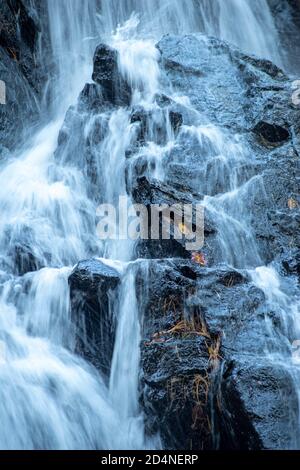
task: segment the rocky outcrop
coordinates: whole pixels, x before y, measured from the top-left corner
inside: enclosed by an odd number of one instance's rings
[[[204,193],[224,193],[227,189],[226,170],[231,174],[238,163],[238,178],[253,187],[243,202],[243,194],[241,190],[240,203],[244,212],[250,214],[250,225],[254,227],[255,234],[263,261],[267,263],[283,252],[299,245],[296,226],[299,222],[300,199],[299,201],[300,109],[292,105],[291,92],[291,83],[281,70],[269,62],[246,56],[226,43],[201,36],[172,37],[167,36],[158,45],[162,55],[162,63],[174,87],[189,98],[196,109],[218,125],[240,133],[246,146],[250,149],[252,160],[247,157],[244,163],[233,161],[229,170],[225,168],[213,187],[204,188]],[[210,162],[205,163],[205,154],[223,151],[222,146],[212,151],[212,141],[203,136],[201,142],[190,134],[183,132],[178,137],[178,143],[170,153],[166,173],[169,182],[182,182],[191,189],[195,189],[195,177],[201,190],[201,179],[211,180]],[[261,183],[255,179],[255,175],[260,175]],[[239,151],[238,145],[235,151]]]
[[[115,329],[114,326],[115,319],[113,313],[113,308],[117,301],[117,289],[120,279],[120,275],[114,268],[110,267],[99,260],[93,259],[94,260],[82,261],[76,266],[69,278],[71,301],[72,320],[76,328],[76,351],[92,363],[107,376],[110,369],[113,350]]]
[[[21,0],[3,0],[0,7],[0,79],[6,84],[6,104],[0,105],[0,138],[2,145],[10,149],[14,147],[21,140],[23,131],[27,128],[29,123],[33,123],[39,118],[39,102],[45,82],[45,77],[41,61],[38,52],[38,43],[41,30],[37,16],[33,16],[32,10],[29,9],[29,5]]]
[[[101,144],[107,133],[109,117],[120,105],[128,110],[128,124],[135,130],[124,156],[127,188],[134,202],[149,207],[154,204],[205,204],[205,245],[198,255],[187,250],[183,240],[147,241],[137,244],[136,257],[148,258],[148,277],[143,269],[135,276],[139,305],[143,305],[141,386],[140,395],[148,434],[160,432],[164,447],[172,449],[272,449],[293,448],[298,441],[296,418],[298,411],[298,401],[293,378],[283,363],[272,359],[272,352],[291,362],[291,350],[289,345],[294,339],[290,317],[270,302],[265,293],[254,284],[248,270],[239,268],[238,255],[246,258],[241,264],[253,269],[259,264],[272,263],[283,276],[291,276],[292,296],[298,292],[299,268],[299,154],[300,110],[291,103],[291,80],[278,67],[268,61],[245,55],[225,42],[200,35],[180,37],[166,36],[158,44],[165,79],[172,89],[188,98],[184,102],[164,95],[154,96],[154,108],[130,107],[126,84],[120,88],[121,77],[116,75],[118,55],[109,48],[100,45],[95,56],[94,83],[85,86],[77,106],[69,110],[60,137],[56,156],[80,167],[95,189],[100,186],[99,165]],[[114,328],[107,299],[115,289],[102,271],[94,277],[94,261],[77,267],[70,279],[73,314],[79,328],[78,350],[106,374],[109,369]],[[229,264],[223,251],[222,236],[227,226],[240,227],[240,218],[246,219],[249,230],[244,230],[245,244],[232,249],[234,256]],[[146,144],[150,142],[162,149],[159,162]],[[158,181],[153,175],[159,164],[164,181]],[[234,245],[234,231],[229,231],[227,241]],[[246,256],[253,246],[258,253],[252,258]],[[247,246],[249,232],[252,245]],[[85,350],[90,343],[94,351]]]
[[[299,39],[300,25],[300,4],[299,0],[288,0],[284,2],[280,0],[268,0],[269,5],[280,37],[282,53],[285,55],[285,66],[290,73],[299,75],[300,69],[300,47],[298,37]]]
[[[267,326],[267,318],[279,332],[283,328],[280,317],[268,307],[264,294],[251,283],[246,273],[230,269],[225,266],[213,269],[200,268],[190,261],[151,262],[149,270],[149,299],[145,309],[142,349],[142,403],[146,411],[148,431],[155,432],[159,430],[168,448],[210,449],[215,447],[229,449],[290,448],[294,442],[296,425],[295,418],[298,402],[292,379],[284,369],[267,361],[264,352],[265,348],[277,348],[274,338]]]
[[[97,47],[94,58],[94,69],[92,77],[95,82],[101,86],[103,100],[118,106],[129,105],[131,100],[131,90],[125,79],[120,75],[118,68],[118,52],[114,49],[104,44],[102,44]]]

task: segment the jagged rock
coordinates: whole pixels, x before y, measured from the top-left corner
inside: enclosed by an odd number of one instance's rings
[[[293,248],[289,250],[288,250],[280,257],[279,258],[281,264],[283,268],[283,274],[286,275],[297,275],[300,283],[300,252],[299,248]]]
[[[26,273],[36,271],[44,267],[43,262],[31,251],[31,247],[27,246],[23,244],[16,244],[14,247],[13,253],[11,253],[13,260],[14,269],[17,275],[22,276]]]
[[[115,321],[113,314],[113,306],[116,299],[116,290],[120,281],[120,274],[113,268],[96,259],[91,260],[81,261],[74,269],[69,278],[72,320],[76,326],[76,348],[77,352],[93,364],[106,375],[109,373],[113,350],[114,343]]]
[[[183,123],[183,117],[181,113],[176,111],[160,109],[155,109],[151,111],[146,111],[143,107],[134,108],[130,122],[139,124],[139,129],[137,137],[137,142],[139,145],[144,144],[148,141],[154,142],[158,145],[167,145],[169,126],[176,135]]]
[[[212,449],[270,449],[291,448],[299,437],[295,434],[298,405],[296,390],[286,368],[275,366],[265,351],[278,353],[288,361],[292,360],[289,342],[294,341],[292,320],[288,316],[283,318],[281,309],[268,303],[265,294],[251,282],[249,273],[221,263],[223,259],[218,209],[227,209],[225,196],[223,204],[205,212],[205,244],[203,250],[208,266],[201,266],[192,261],[184,243],[172,240],[147,240],[138,244],[136,255],[149,258],[149,276],[137,276],[137,287],[140,292],[139,305],[144,305],[143,322],[141,403],[146,415],[147,433],[161,432],[164,445],[169,448]],[[150,173],[156,168],[155,154],[144,152],[147,141],[151,140],[150,117],[143,108],[131,110],[131,123],[137,127],[136,140],[127,152],[127,186],[134,202],[149,207],[154,204],[198,203],[206,194],[218,201],[227,191],[231,199],[237,194],[235,212],[229,214],[228,223],[232,224],[232,216],[238,222],[242,213],[252,230],[260,261],[249,264],[253,268],[258,264],[274,262],[285,276],[298,276],[297,248],[299,244],[299,144],[300,112],[291,104],[290,81],[277,66],[268,61],[245,55],[225,42],[199,35],[181,37],[166,36],[158,45],[162,57],[161,64],[176,92],[187,96],[196,110],[193,114],[183,107],[176,108],[174,101],[165,95],[155,96],[160,116],[170,115],[175,131],[175,144],[162,158],[165,182],[154,180]],[[69,110],[61,137],[57,156],[63,155],[69,163],[78,165],[96,188],[101,182],[97,175],[97,150],[107,131],[107,122],[118,104],[122,106],[129,104],[114,90],[117,58],[116,52],[100,47],[96,68],[98,74],[97,83],[85,86],[77,107]],[[78,350],[107,375],[110,365],[114,326],[108,317],[110,292],[115,289],[101,272],[94,282],[93,267],[83,266],[84,278],[73,274],[70,279],[73,314],[79,327]],[[215,167],[211,159],[227,163],[214,177]],[[152,141],[164,145],[164,139],[158,128]],[[238,256],[248,249],[247,245],[245,250],[234,254],[233,266],[239,266]],[[204,184],[205,175],[213,175],[211,186]],[[231,179],[232,172],[240,189],[236,191]],[[261,145],[254,132],[261,136],[268,145]],[[107,75],[103,69],[106,59],[109,65]],[[204,129],[199,138],[197,126]],[[188,133],[186,127],[192,125],[192,132]],[[149,289],[148,296],[144,295],[147,285]]]
[[[188,221],[193,224],[193,230],[195,230],[194,222],[196,221],[196,211],[197,205],[201,206],[201,195],[193,195],[184,187],[175,187],[151,178],[143,177],[137,179],[136,185],[133,187],[132,194],[133,199],[136,204],[141,204],[147,208],[150,215],[155,206],[166,206],[169,208],[186,204],[193,208],[193,221]],[[174,226],[171,214],[170,221],[170,240],[163,239],[161,232],[158,240],[150,239],[139,243],[136,248],[137,252],[137,256],[156,258],[168,257],[181,257],[186,258],[191,256],[191,251],[186,249],[187,241],[184,237],[176,239],[174,236]],[[206,244],[204,250],[209,260],[212,261],[213,251],[213,238],[215,234],[215,229],[209,214],[205,212],[204,217],[203,226],[199,227],[199,233],[203,231]]]
[[[105,44],[100,44],[97,48],[94,57],[94,69],[92,77],[94,81],[102,87],[103,99],[114,105],[121,106],[129,106],[131,99],[131,89],[126,80],[121,75],[118,68],[118,51]]]
[[[188,96],[193,106],[211,122],[241,132],[246,132],[249,128],[253,128],[257,122],[257,115],[264,122],[275,122],[279,125],[286,123],[291,127],[299,126],[300,120],[299,112],[294,111],[291,100],[291,85],[286,75],[276,66],[268,61],[248,56],[227,43],[214,38],[208,38],[203,35],[190,35],[182,37],[167,35],[158,44],[162,59],[162,64],[175,89],[182,94]]]
[[[283,145],[286,141],[290,139],[290,135],[289,131],[278,125],[261,121],[257,123],[253,130],[255,134],[257,134],[261,140],[262,144],[273,147]]]
[[[281,0],[268,0],[269,5],[272,13],[279,36],[280,42],[280,47],[282,54],[284,57],[284,64],[286,68],[290,73],[295,74],[300,71],[300,45],[298,40],[300,28],[300,5],[299,0],[288,0],[284,2]]]
[[[164,446],[169,448],[209,449],[214,448],[237,449],[277,449],[293,447],[298,403],[293,381],[286,370],[269,362],[264,354],[265,348],[281,348],[280,343],[267,327],[266,318],[273,323],[274,330],[280,331],[285,326],[279,312],[272,312],[266,301],[264,294],[250,282],[247,274],[224,266],[213,269],[202,268],[189,261],[173,261],[150,262],[148,303],[144,308],[142,355],[142,382],[141,399],[147,418],[147,429],[149,433],[160,431]]]
[[[37,18],[33,18],[28,7],[20,0],[3,0],[0,6],[0,79],[6,83],[6,105],[0,104],[0,139],[2,144],[11,149],[19,142],[23,132],[29,123],[35,123],[39,117],[39,108],[38,104],[46,80],[40,58],[37,51],[40,28]]]
[[[101,111],[103,109],[104,101],[101,86],[94,83],[87,83],[83,89],[79,98],[78,106],[80,110],[88,111],[94,113]]]

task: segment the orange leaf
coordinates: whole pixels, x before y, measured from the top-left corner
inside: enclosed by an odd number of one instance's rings
[[[299,206],[297,201],[295,199],[291,198],[289,198],[288,201],[288,206],[290,210],[292,210],[298,208],[298,206]]]
[[[194,261],[196,263],[201,265],[202,266],[206,266],[207,264],[204,254],[199,252],[193,252],[192,255],[192,261]]]

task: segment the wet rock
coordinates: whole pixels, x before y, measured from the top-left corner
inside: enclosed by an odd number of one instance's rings
[[[177,92],[186,96],[190,99],[192,105],[211,122],[241,132],[247,132],[248,128],[253,128],[257,122],[257,115],[263,121],[280,123],[284,120],[293,127],[296,114],[291,102],[291,93],[289,81],[281,69],[269,61],[248,56],[229,44],[214,38],[208,38],[203,35],[190,35],[182,37],[169,35],[163,38],[158,44],[162,59],[162,64],[168,76]]]
[[[174,131],[175,134],[177,134],[181,127],[183,123],[183,117],[181,113],[174,111],[170,111],[169,116],[171,126]]]
[[[268,263],[289,250],[298,247],[300,242],[300,237],[298,228],[300,221],[300,201],[298,197],[300,185],[299,178],[299,159],[296,151],[288,144],[279,149],[275,149],[266,160],[261,169],[262,173],[260,182],[256,184],[253,198],[249,198],[249,202],[246,209],[251,215],[251,223],[256,235],[257,241],[261,249],[265,262]]]
[[[36,271],[41,269],[45,266],[42,260],[37,257],[32,251],[30,246],[27,246],[23,244],[16,244],[13,251],[11,255],[13,259],[14,269],[17,275],[22,276],[27,273]]]
[[[121,75],[118,68],[118,51],[105,44],[100,44],[97,48],[94,57],[94,69],[92,78],[97,84],[101,85],[102,89],[103,99],[117,106],[128,106],[131,101],[131,89],[126,80]]]
[[[286,275],[297,275],[300,282],[300,251],[297,247],[292,249],[288,250],[280,257],[280,261],[284,271],[283,274]]]
[[[39,104],[46,79],[43,69],[42,60],[38,53],[38,38],[40,31],[40,25],[37,19],[32,16],[27,5],[20,0],[3,0],[0,6],[0,78],[6,85],[6,105],[0,104],[0,139],[2,144],[11,149],[18,143],[29,123],[35,124],[39,117]]]
[[[196,209],[201,206],[201,195],[193,195],[184,187],[175,187],[157,180],[143,176],[137,179],[136,184],[133,188],[132,193],[133,200],[137,204],[141,204],[148,209],[149,221],[149,227],[151,224],[151,211],[158,212],[166,206],[165,215],[160,220],[160,231],[158,239],[154,240],[149,236],[149,240],[142,241],[136,246],[137,256],[149,257],[151,258],[176,257],[191,258],[191,251],[187,249],[187,240],[184,236],[180,237],[174,237],[174,216],[176,221],[180,219],[183,211],[178,209],[184,206],[185,204],[192,208],[193,218],[188,220],[195,232],[197,227],[197,234],[200,241],[200,235],[204,235],[206,242],[205,252],[209,260],[212,255],[213,237],[214,239],[216,231],[209,214],[205,214],[204,219],[200,221],[196,219]],[[162,224],[163,220],[170,223],[169,238],[164,240],[162,228]],[[173,214],[172,209],[179,207]],[[211,248],[208,247],[211,242]],[[195,225],[197,220],[198,226]]]
[[[290,134],[288,130],[278,125],[261,121],[254,127],[253,131],[260,139],[263,145],[274,147],[279,146],[283,144],[290,139]]]
[[[275,22],[276,28],[279,34],[280,46],[284,60],[284,66],[290,73],[294,74],[300,72],[300,45],[298,40],[300,28],[300,7],[299,0],[287,0],[285,3],[280,0],[268,0],[269,5]]]
[[[177,135],[183,123],[183,117],[181,113],[177,111],[173,111],[168,109],[156,108],[150,111],[146,110],[142,107],[138,107],[134,109],[130,119],[130,123],[139,125],[136,139],[138,145],[143,145],[149,141],[153,142],[158,145],[166,145],[170,136],[170,131]]]
[[[88,111],[94,113],[100,112],[103,110],[104,100],[102,92],[101,86],[94,83],[89,83],[85,85],[85,86],[80,95],[78,102],[78,109],[84,111]]]
[[[148,434],[160,431],[165,448],[213,449],[279,449],[292,447],[296,439],[295,434],[298,404],[296,391],[287,370],[269,363],[264,353],[266,346],[272,350],[280,350],[282,346],[269,331],[266,322],[266,317],[278,331],[284,328],[279,312],[272,312],[262,292],[251,283],[246,273],[223,266],[212,269],[203,268],[192,262],[181,260],[150,262],[148,278],[149,284],[148,302],[144,309],[142,352],[142,378],[141,401],[147,417],[146,421]],[[283,354],[291,354],[288,348]]]
[[[113,314],[113,306],[117,299],[117,290],[120,280],[119,273],[113,268],[108,266],[101,261],[93,258],[92,260],[82,261],[77,265],[69,278],[71,305],[71,313],[73,321],[76,327],[76,351],[93,364],[106,375],[109,374],[114,344],[115,322]]]
[[[224,448],[245,449],[285,449],[294,448],[299,437],[298,433],[294,434],[296,425],[295,416],[298,409],[298,403],[292,378],[284,368],[273,364],[261,364],[246,359],[235,365],[229,376],[222,382],[222,396],[220,405],[222,413],[222,435],[227,426],[228,431],[232,430],[232,421],[236,430],[239,428],[239,433],[235,433],[234,438],[229,434],[224,438]],[[265,423],[273,423],[275,426],[269,425]]]

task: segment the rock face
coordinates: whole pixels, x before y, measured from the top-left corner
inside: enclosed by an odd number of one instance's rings
[[[45,76],[38,52],[38,41],[40,33],[40,27],[37,16],[33,16],[34,10],[30,9],[28,3],[21,0],[2,0],[0,7],[0,79],[6,84],[6,104],[0,104],[0,138],[2,146],[12,149],[20,140],[25,124],[32,123],[39,118],[39,109],[38,102],[42,92],[45,81]]]
[[[145,309],[144,335],[142,345],[142,402],[147,415],[148,432],[160,431],[166,447],[175,448],[209,449],[215,447],[228,449],[288,448],[293,446],[294,431],[297,427],[295,419],[298,407],[297,395],[291,378],[284,369],[266,361],[263,349],[275,347],[274,340],[267,327],[266,318],[281,328],[280,321],[268,307],[263,293],[252,284],[245,273],[229,269],[225,266],[213,269],[198,269],[193,262],[180,260],[150,262],[149,275],[149,302]]]
[[[97,47],[94,58],[94,69],[92,78],[97,84],[101,85],[103,99],[106,101],[118,106],[129,105],[131,100],[131,91],[129,86],[125,80],[121,76],[118,69],[118,52],[112,48],[104,44],[102,44]]]
[[[212,187],[204,187],[205,195],[210,191],[212,195],[226,191],[228,183],[226,176],[227,171],[232,174],[233,168],[238,164],[238,179],[252,183],[250,178],[258,174],[262,184],[256,181],[249,201],[249,193],[244,203],[242,192],[240,201],[243,211],[250,214],[250,223],[254,228],[260,252],[264,262],[269,262],[282,252],[299,245],[296,226],[299,222],[299,155],[300,109],[294,106],[291,99],[291,83],[279,69],[270,62],[248,57],[227,44],[215,39],[208,39],[201,36],[172,37],[167,36],[158,45],[162,55],[162,63],[173,86],[189,98],[196,109],[218,125],[239,133],[244,144],[250,149],[252,160],[247,159],[244,165],[233,161],[229,168],[224,168]],[[201,143],[193,136],[183,133],[178,137],[178,143],[169,156],[167,175],[169,182],[185,181],[190,188],[195,190],[194,180],[190,181],[192,172],[198,181],[198,191],[202,189],[201,180],[211,180],[210,174],[214,170],[212,161],[205,162],[205,152],[211,152],[212,142],[204,136]],[[223,142],[214,152],[225,151]],[[294,200],[293,209],[288,201]],[[238,144],[234,152],[239,152],[240,148]],[[258,189],[264,186],[264,194]]]
[[[287,0],[285,3],[280,0],[268,0],[269,5],[272,12],[281,42],[281,48],[285,53],[285,64],[288,70],[293,74],[300,73],[300,47],[298,38],[300,27],[300,4],[299,0]]]
[[[113,349],[114,341],[114,321],[113,310],[114,304],[117,300],[117,293],[116,289],[120,280],[120,276],[116,270],[106,265],[102,262],[95,259],[93,260],[83,261],[78,264],[70,276],[69,281],[72,305],[71,306],[73,320],[76,327],[76,350],[105,374],[109,373]]]
[[[298,398],[292,377],[282,363],[272,359],[274,354],[291,362],[291,343],[294,339],[291,318],[270,302],[267,295],[254,284],[249,269],[272,262],[290,287],[290,296],[299,295],[299,236],[300,200],[299,196],[300,110],[291,103],[291,80],[278,67],[268,61],[245,55],[225,42],[200,35],[166,36],[157,44],[165,82],[179,94],[189,98],[183,101],[161,94],[153,97],[154,107],[130,106],[131,90],[118,72],[118,53],[101,44],[95,53],[94,83],[86,85],[76,107],[69,109],[60,137],[56,158],[80,167],[91,183],[94,199],[102,200],[95,190],[101,186],[101,145],[108,131],[110,117],[120,106],[127,111],[128,123],[134,130],[124,154],[127,189],[135,203],[148,207],[152,204],[203,203],[206,209],[204,230],[205,238],[203,252],[206,262],[198,264],[182,242],[175,240],[139,243],[135,256],[148,259],[148,278],[145,286],[144,268],[135,279],[143,310],[140,402],[145,414],[146,429],[149,434],[160,432],[164,446],[171,449],[278,449],[295,447],[300,437],[297,433]],[[97,261],[79,263],[70,280],[73,315],[79,328],[78,350],[101,370],[108,373],[112,351],[114,326],[109,302],[118,283],[118,274],[103,272],[103,265]],[[249,232],[241,231],[240,239],[232,237],[242,217],[247,220]],[[228,258],[223,236],[228,228],[226,241],[232,248],[233,256]],[[161,149],[160,162],[148,142]],[[163,182],[153,174],[160,168]],[[227,220],[217,215],[227,211]],[[145,304],[145,288],[148,292]]]

